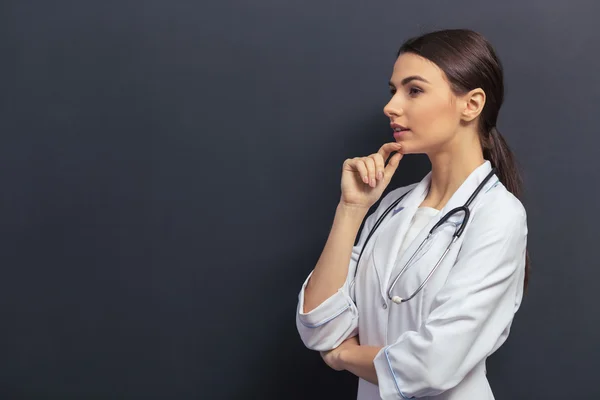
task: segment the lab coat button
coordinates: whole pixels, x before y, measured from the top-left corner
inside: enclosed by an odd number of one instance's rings
[[[387,304],[384,302],[382,305],[383,309],[387,309]]]

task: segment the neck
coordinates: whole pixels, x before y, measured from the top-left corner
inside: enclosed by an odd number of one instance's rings
[[[431,183],[428,194],[421,205],[442,209],[456,191],[473,171],[485,162],[480,142],[477,135],[457,134],[455,138],[463,137],[468,139],[460,141],[456,140],[445,145],[443,149],[434,153],[428,154],[432,167]]]

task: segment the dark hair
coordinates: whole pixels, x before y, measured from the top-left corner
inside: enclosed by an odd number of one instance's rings
[[[514,156],[507,143],[496,127],[497,119],[504,95],[503,70],[501,63],[490,43],[479,33],[466,29],[449,29],[427,33],[423,35],[408,39],[400,48],[396,56],[406,53],[413,53],[429,60],[434,63],[444,72],[453,92],[458,95],[462,94],[479,87],[486,93],[486,101],[479,118],[479,134],[484,157],[496,168],[499,179],[506,188],[518,198],[521,198],[522,181]],[[526,251],[524,291],[528,284],[530,268],[529,255]]]

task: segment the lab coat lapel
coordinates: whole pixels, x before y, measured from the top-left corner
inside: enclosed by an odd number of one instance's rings
[[[393,265],[397,262],[398,253],[410,224],[417,209],[424,199],[428,191],[431,178],[431,171],[414,188],[390,213],[388,224],[381,224],[386,227],[376,236],[373,253],[374,265],[379,281],[382,297],[385,299],[387,295],[386,283]]]
[[[402,224],[403,230],[398,232],[397,246],[392,248],[393,254],[390,266],[387,270],[382,288],[385,298],[387,298],[387,290],[392,281],[425,239],[432,227],[451,210],[464,204],[491,170],[491,165],[489,161],[485,161],[482,165],[475,169],[463,183],[439,213],[429,221],[417,235],[407,248],[403,254],[399,255],[397,253],[414,214],[426,196],[428,192],[431,179],[431,171],[421,183],[426,182],[423,192],[414,197],[415,202],[411,204],[410,212],[406,214],[406,219]],[[461,222],[464,215],[463,213],[457,213],[449,219],[449,223],[456,223]],[[483,188],[469,209],[473,210],[473,206],[485,192],[486,188]],[[493,178],[487,183],[486,187],[490,187],[498,180]],[[421,255],[428,250],[424,248],[419,251]],[[414,259],[411,263],[412,264],[419,260]]]

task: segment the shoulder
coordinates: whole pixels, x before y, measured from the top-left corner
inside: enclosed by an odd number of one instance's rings
[[[525,269],[527,238],[528,231],[525,207],[505,186],[499,183],[486,192],[482,191],[480,200],[476,202],[464,231],[464,238],[460,246],[458,259],[469,260],[477,260],[475,264],[483,277],[502,276],[520,271],[524,273]]]
[[[527,215],[525,207],[520,200],[509,191],[502,183],[499,182],[486,191],[482,193],[482,197],[472,212],[472,221],[473,229],[479,231],[502,231],[506,233],[527,233]]]

